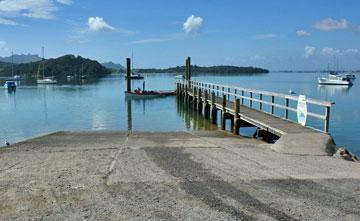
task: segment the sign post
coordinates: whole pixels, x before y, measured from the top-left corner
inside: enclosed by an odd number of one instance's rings
[[[297,110],[297,115],[298,123],[304,126],[305,126],[307,118],[307,109],[306,96],[304,95],[300,95],[298,99]]]

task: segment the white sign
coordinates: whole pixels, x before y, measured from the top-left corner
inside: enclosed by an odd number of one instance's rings
[[[307,109],[306,96],[304,95],[300,95],[298,99],[297,110],[297,115],[298,123],[299,123],[304,126],[305,126],[307,117]]]

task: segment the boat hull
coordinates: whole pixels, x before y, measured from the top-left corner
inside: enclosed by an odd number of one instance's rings
[[[57,81],[56,80],[46,79],[39,79],[41,80],[37,80],[37,84],[57,84]]]
[[[129,77],[124,77],[127,79],[144,79],[144,77],[142,76],[130,76],[132,77],[127,78]]]
[[[128,98],[137,98],[141,99],[152,98],[163,97],[168,96],[172,96],[176,94],[174,91],[154,91],[150,92],[143,93],[133,92],[125,92],[125,97]]]
[[[342,76],[329,75],[329,77],[325,78],[318,78],[318,83],[321,85],[352,85],[353,83],[351,79],[340,77]]]
[[[350,81],[342,81],[338,80],[340,81],[323,80],[319,79],[319,84],[322,85],[352,85],[352,82]]]

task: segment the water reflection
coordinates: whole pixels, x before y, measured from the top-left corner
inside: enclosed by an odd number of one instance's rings
[[[349,85],[318,85],[318,91],[322,94],[326,96],[331,96],[344,95],[348,94],[350,89],[353,86]]]
[[[177,99],[177,114],[183,119],[184,119],[185,124],[185,128],[189,130],[217,130],[218,128],[217,124],[212,124],[210,120],[209,119],[205,119],[203,116],[193,109],[193,103],[188,104],[190,103],[183,102],[181,99]]]
[[[132,129],[132,101],[131,99],[127,99],[126,101],[127,105],[127,125],[128,131],[130,131],[131,133]]]

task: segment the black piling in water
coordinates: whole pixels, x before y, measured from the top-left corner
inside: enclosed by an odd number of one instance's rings
[[[188,87],[190,86],[191,74],[191,59],[189,56],[186,60],[186,73],[185,77]]]
[[[127,92],[131,92],[131,60],[132,59],[128,58],[126,60],[126,64],[127,68],[126,71],[127,77],[126,75],[127,81]]]

